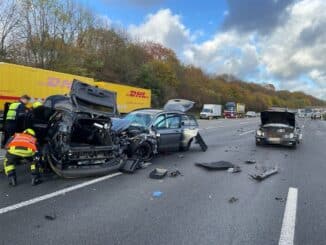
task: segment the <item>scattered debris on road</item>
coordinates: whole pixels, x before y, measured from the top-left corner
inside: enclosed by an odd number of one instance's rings
[[[275,201],[276,200],[283,203],[284,201],[285,203],[286,199],[281,197],[275,197]]]
[[[168,170],[161,168],[156,168],[150,172],[149,177],[152,179],[162,179],[167,175],[168,171]]]
[[[152,196],[156,198],[161,197],[161,195],[164,193],[160,191],[154,191],[152,194]]]
[[[179,170],[177,170],[169,172],[169,176],[172,177],[183,176]]]
[[[201,167],[205,168],[209,170],[226,170],[230,168],[234,168],[235,166],[235,165],[229,162],[225,161],[220,161],[216,162],[200,163],[195,163],[195,165]]]
[[[228,201],[230,203],[234,203],[238,201],[239,199],[235,197],[231,197]]]
[[[268,169],[260,173],[253,174],[249,174],[252,178],[258,181],[261,181],[277,173],[278,173],[278,169],[277,167],[273,167],[275,168]]]
[[[44,217],[46,220],[53,221],[57,218],[56,215],[57,214],[48,215],[50,214],[44,216]]]
[[[250,159],[251,160],[246,160],[245,163],[248,164],[255,164],[256,162],[256,160]]]
[[[178,157],[179,158],[184,158],[184,155],[183,154],[179,154]]]
[[[127,159],[124,164],[122,168],[121,169],[122,172],[127,173],[134,173],[137,167],[140,166],[140,160],[138,159]]]
[[[240,167],[241,166],[234,166],[233,168],[229,168],[227,171],[230,173],[238,173],[242,171]]]

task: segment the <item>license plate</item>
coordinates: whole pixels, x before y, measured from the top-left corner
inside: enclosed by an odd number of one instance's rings
[[[268,140],[273,143],[280,143],[281,139],[279,138],[269,138]]]

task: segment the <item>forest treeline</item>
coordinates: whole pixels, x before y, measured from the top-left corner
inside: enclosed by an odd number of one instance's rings
[[[254,83],[243,82],[231,76],[208,75],[201,69],[197,67],[183,64],[172,50],[153,42],[141,42],[131,39],[125,31],[111,28],[106,19],[98,16],[78,4],[73,0],[0,0],[0,61],[8,62],[80,75],[92,77],[98,80],[110,81],[152,89],[152,103],[155,108],[161,106],[170,98],[185,98],[195,101],[198,108],[207,103],[223,104],[228,101],[245,102],[247,109],[259,111],[274,106],[296,108],[325,105],[325,101],[319,100],[302,92],[276,91]]]

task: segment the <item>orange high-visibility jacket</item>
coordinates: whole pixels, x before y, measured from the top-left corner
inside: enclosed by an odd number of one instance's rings
[[[35,153],[37,150],[36,142],[36,138],[28,134],[22,133],[16,133],[10,141],[6,146],[7,149],[9,149],[13,147],[15,148],[18,147],[29,149],[31,151]]]

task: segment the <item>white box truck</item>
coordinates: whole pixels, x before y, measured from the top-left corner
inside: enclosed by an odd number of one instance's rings
[[[203,108],[200,114],[200,118],[203,119],[210,119],[217,118],[222,116],[222,105],[214,104],[205,104],[204,103]]]

